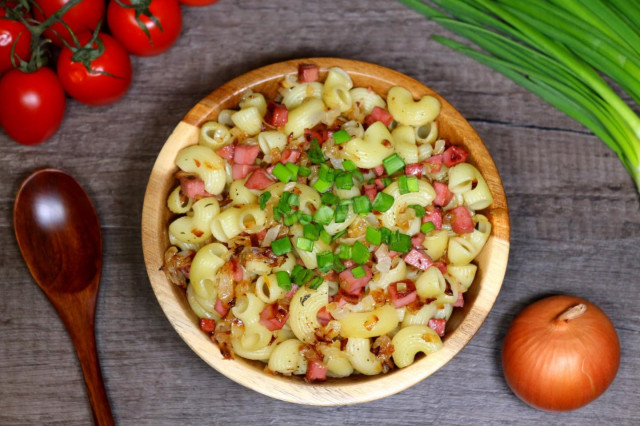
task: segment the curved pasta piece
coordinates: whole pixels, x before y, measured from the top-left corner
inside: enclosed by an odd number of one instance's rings
[[[425,249],[426,254],[433,260],[436,261],[441,258],[444,254],[447,248],[449,239],[449,232],[445,228],[440,230],[434,230],[425,235],[425,238],[422,245]]]
[[[200,298],[208,300],[215,300],[217,292],[216,279],[216,275],[219,269],[227,261],[228,250],[225,246],[219,243],[211,243],[198,250],[192,261],[190,272],[190,282],[194,291]]]
[[[381,165],[384,158],[385,158],[393,153],[392,135],[384,124],[379,121],[377,121],[370,126],[366,130],[363,138],[354,138],[345,143],[342,151],[342,157],[347,160],[351,160],[357,167],[364,168],[373,168]]]
[[[199,137],[199,144],[207,147],[216,150],[232,143],[234,140],[229,128],[225,125],[216,121],[208,121],[201,126]]]
[[[401,329],[393,338],[392,343],[394,347],[394,351],[392,356],[395,363],[400,369],[413,363],[416,353],[421,352],[428,355],[440,349],[444,345],[436,332],[426,325],[411,325]]]
[[[347,354],[338,347],[330,345],[323,344],[319,346],[320,351],[323,355],[323,362],[327,368],[327,376],[336,378],[343,377],[347,377],[353,373],[354,369],[350,362]]]
[[[466,292],[473,282],[477,271],[477,266],[471,263],[466,265],[447,265],[447,270],[446,279],[448,280],[452,287],[456,287],[459,292]]]
[[[308,98],[301,105],[289,111],[288,116],[288,120],[284,128],[286,135],[291,135],[295,138],[302,136],[305,129],[311,129],[321,122],[325,112],[325,106],[322,100],[317,98]]]
[[[292,331],[299,340],[306,343],[313,343],[315,339],[315,330],[321,327],[316,315],[320,309],[328,303],[328,285],[325,280],[315,291],[304,286],[297,290],[291,301],[289,312],[289,323]]]
[[[422,206],[429,206],[435,198],[436,194],[432,185],[423,179],[419,179],[418,184],[419,188],[418,192],[411,192],[404,194],[400,194],[400,189],[397,182],[393,182],[382,191],[392,196],[395,200],[393,205],[385,212],[381,214],[380,218],[384,226],[390,229],[394,230],[398,229],[397,222],[397,218],[398,214],[409,206],[416,204]],[[416,219],[409,230],[402,230],[410,235],[413,235],[418,232],[420,225],[420,219]]]
[[[205,190],[210,194],[217,195],[223,192],[226,184],[226,176],[225,161],[210,148],[202,145],[191,145],[179,151],[176,160],[176,165],[182,170],[186,172],[196,174],[199,178],[203,180]]]
[[[432,122],[419,126],[415,127],[415,136],[417,144],[427,144],[431,145],[437,140],[438,136],[438,128],[437,121],[432,121]]]
[[[446,291],[446,281],[442,273],[439,268],[435,266],[431,266],[425,271],[420,274],[415,283],[418,296],[422,299],[430,299],[437,298]]]
[[[236,206],[242,206],[248,204],[254,204],[258,202],[258,196],[250,190],[244,185],[246,180],[245,178],[240,180],[236,180],[231,183],[229,189],[229,196],[232,201],[232,204]]]
[[[193,205],[193,201],[191,198],[183,197],[187,200],[184,200],[180,195],[181,190],[181,186],[177,186],[170,194],[167,200],[167,206],[172,213],[179,214],[184,214],[190,211]]]
[[[341,325],[340,329],[340,333],[343,337],[352,338],[350,337],[365,338],[380,336],[388,333],[395,329],[399,322],[396,310],[393,306],[388,305],[384,305],[369,312],[351,312],[339,320]]]
[[[382,97],[372,90],[368,88],[362,87],[351,88],[350,92],[353,103],[358,105],[361,111],[366,115],[370,114],[375,106],[384,109],[386,108],[386,103]]]
[[[251,107],[255,107],[258,111],[261,116],[264,116],[267,110],[267,103],[265,98],[263,94],[256,92],[248,91],[241,99],[239,103],[239,108],[243,109]]]
[[[431,303],[422,306],[418,311],[414,312],[406,312],[401,324],[403,328],[412,325],[428,325],[429,320],[435,316],[438,309],[436,303]]]
[[[260,315],[266,304],[258,298],[259,297],[252,293],[246,293],[246,294],[236,299],[236,305],[230,310],[234,316],[242,321],[245,327],[251,326],[259,323]]]
[[[474,210],[480,210],[489,206],[493,201],[492,195],[485,180],[476,167],[468,163],[460,163],[449,168],[449,182],[448,184],[449,190],[455,194],[462,194],[464,202],[468,207]]]
[[[278,330],[272,333],[272,341],[267,345],[261,348],[255,350],[251,350],[243,346],[243,342],[241,338],[235,338],[233,334],[231,341],[233,350],[235,354],[244,358],[266,362],[268,361],[278,343],[282,342],[292,337],[290,331],[283,329],[282,330]]]
[[[258,108],[251,106],[252,107],[243,108],[231,115],[231,119],[236,127],[242,130],[247,136],[254,136],[260,133],[262,126],[262,116]]]
[[[382,366],[380,360],[370,351],[371,343],[369,339],[352,337],[348,339],[345,349],[345,352],[353,368],[362,374],[369,375],[375,375],[382,372]]]
[[[180,217],[173,221],[169,226],[169,231],[178,239],[184,242],[194,244],[205,242],[211,235],[211,231],[210,227],[213,220],[218,214],[220,209],[218,201],[212,197],[208,197],[199,200],[192,205],[193,215]]]
[[[266,155],[269,155],[275,149],[282,151],[285,149],[287,142],[287,137],[285,133],[279,131],[275,131],[264,131],[259,133],[257,137],[258,143],[262,152]]]
[[[456,236],[449,239],[447,253],[450,263],[454,265],[464,265],[470,263],[481,251],[489,237],[491,232],[491,225],[488,219],[483,215],[479,214],[475,214],[473,218],[475,225],[474,229],[471,233]]]
[[[429,96],[423,96],[419,101],[414,101],[411,92],[402,87],[396,86],[389,90],[387,97],[387,103],[389,111],[398,123],[416,127],[422,126],[434,121],[440,112],[441,107],[440,103],[435,97]]]
[[[296,374],[305,374],[306,372],[308,363],[305,357],[302,355],[301,350],[304,346],[302,342],[297,339],[288,339],[276,345],[269,358],[268,368],[272,371],[287,375]]]
[[[286,291],[278,285],[276,275],[272,273],[271,275],[261,276],[256,280],[255,288],[256,296],[262,301],[266,304],[270,304],[275,302],[286,294]]]
[[[388,272],[384,273],[378,273],[374,274],[373,279],[369,285],[371,290],[377,289],[381,289],[386,290],[389,284],[400,281],[406,277],[407,267],[406,269],[406,264],[401,258],[395,267],[391,268]]]
[[[196,295],[191,284],[189,284],[186,290],[186,294],[189,305],[198,318],[204,318],[213,319],[216,321],[220,321],[220,315],[214,310],[215,304],[215,299],[208,299],[202,298]]]
[[[396,152],[405,162],[407,164],[413,164],[418,163],[419,158],[418,151],[418,147],[416,143],[415,130],[413,127],[405,125],[400,125],[391,131],[393,145]]]
[[[283,96],[282,103],[286,106],[289,111],[301,105],[307,98],[321,98],[322,96],[323,84],[319,82],[310,82],[308,83],[299,83],[295,85],[283,92]]]

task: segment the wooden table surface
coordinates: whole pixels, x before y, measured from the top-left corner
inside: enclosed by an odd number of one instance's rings
[[[133,58],[135,77],[127,97],[110,107],[90,108],[69,99],[64,124],[53,138],[38,147],[19,146],[0,132],[0,170],[7,174],[0,182],[0,245],[2,249],[0,291],[0,424],[91,424],[91,414],[81,373],[71,341],[57,315],[31,277],[21,257],[13,231],[12,206],[19,183],[32,171],[45,166],[60,168],[75,176],[92,197],[101,220],[104,242],[104,261],[96,320],[97,343],[107,390],[118,425],[227,424],[504,424],[640,424],[640,258],[640,205],[633,183],[612,151],[578,124],[498,74],[434,42],[429,36],[449,33],[393,0],[346,0],[302,1],[223,0],[205,8],[182,8],[184,23],[181,38],[169,52],[153,58]],[[313,56],[353,58],[392,68],[416,78],[444,96],[470,121],[491,151],[504,183],[511,214],[511,253],[503,288],[493,309],[479,332],[456,358],[428,379],[397,395],[365,404],[327,408],[301,406],[274,400],[236,384],[209,367],[186,346],[163,315],[150,286],[143,262],[140,235],[142,201],[151,167],[166,138],[191,106],[221,84],[251,69],[279,61]],[[568,292],[596,303],[612,318],[621,342],[621,363],[617,377],[606,393],[593,403],[573,412],[554,414],[530,408],[513,395],[502,378],[500,349],[508,324],[522,307],[543,295]]]

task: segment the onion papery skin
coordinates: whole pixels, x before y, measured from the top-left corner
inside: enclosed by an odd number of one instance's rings
[[[581,298],[565,295],[546,297],[526,307],[512,322],[504,340],[502,351],[502,367],[507,384],[518,397],[528,404],[536,408],[549,411],[567,411],[579,408],[598,398],[608,387],[616,376],[620,360],[620,346],[616,330],[607,315],[595,305]],[[558,320],[558,316],[570,308],[580,304],[586,305],[586,311],[581,316],[568,320]]]

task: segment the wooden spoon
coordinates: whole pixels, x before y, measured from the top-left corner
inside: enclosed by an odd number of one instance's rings
[[[100,425],[113,425],[114,421],[100,371],[94,332],[95,310],[102,264],[102,239],[99,219],[92,203],[84,189],[69,175],[56,169],[42,169],[31,174],[21,185],[14,204],[14,227],[19,247],[32,276],[54,306],[69,332],[81,365],[95,422]]]

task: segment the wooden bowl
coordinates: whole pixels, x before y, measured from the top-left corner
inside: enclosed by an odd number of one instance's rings
[[[464,118],[449,103],[428,87],[405,75],[377,65],[351,60],[328,58],[309,58],[282,62],[254,70],[231,81],[214,91],[194,106],[177,126],[163,147],[152,170],[144,199],[142,226],[142,239],[145,262],[152,287],[161,306],[173,327],[188,345],[206,362],[222,374],[242,385],[271,397],[290,402],[314,405],[341,405],[365,402],[395,394],[421,381],[442,367],[462,349],[478,330],[495,302],[503,281],[509,253],[509,222],[507,205],[502,183],[492,158],[478,135]],[[278,83],[285,75],[296,73],[299,63],[317,64],[321,70],[321,79],[330,67],[337,66],[347,71],[357,86],[370,87],[384,97],[391,86],[400,85],[411,91],[416,99],[424,95],[436,96],[443,105],[438,119],[440,136],[465,147],[469,153],[469,161],[478,168],[488,183],[494,199],[493,204],[483,212],[492,224],[491,236],[477,260],[478,272],[474,283],[466,294],[464,308],[456,309],[448,322],[443,348],[427,357],[423,356],[409,366],[384,375],[332,379],[320,384],[308,384],[300,377],[273,376],[263,371],[265,363],[243,359],[225,360],[217,347],[198,327],[198,320],[189,307],[183,290],[170,283],[161,270],[165,250],[169,247],[168,226],[171,215],[166,206],[167,195],[177,183],[173,175],[177,170],[175,159],[179,150],[198,141],[199,126],[209,120],[215,119],[222,109],[236,107],[243,92],[249,88],[272,98],[276,93]]]

